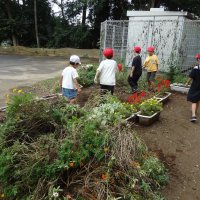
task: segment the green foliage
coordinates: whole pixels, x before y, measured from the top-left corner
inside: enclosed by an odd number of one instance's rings
[[[99,188],[110,186],[105,190],[109,192],[98,193],[102,199],[116,199],[120,198],[141,200],[145,198],[150,200],[151,198],[156,197],[155,191],[165,183],[166,170],[159,161],[154,158],[149,157],[147,147],[133,131],[132,127],[123,120],[128,116],[131,115],[133,106],[121,103],[116,97],[109,95],[105,95],[104,104],[101,102],[97,107],[86,110],[75,105],[66,104],[65,99],[59,98],[51,102],[37,101],[34,99],[21,102],[13,96],[10,105],[8,119],[0,126],[0,176],[1,184],[6,199],[64,199],[65,194],[64,191],[71,191],[75,199],[88,199],[91,195],[95,195]],[[135,169],[132,164],[137,158],[139,168]],[[80,187],[84,192],[80,194],[72,188]],[[88,194],[85,188],[86,182],[90,189],[90,194]],[[113,195],[109,188],[111,185],[117,196]],[[141,188],[140,193],[134,189],[133,185]],[[19,93],[20,99],[25,94]]]
[[[123,70],[117,74],[117,85],[121,87],[124,86],[128,86],[128,82],[129,68],[125,67],[125,65],[123,65]]]
[[[150,157],[145,160],[144,161],[141,168],[145,173],[146,175],[154,180],[159,187],[165,185],[168,181],[169,177],[167,175],[165,166],[157,159],[159,158],[154,157]]]
[[[86,87],[90,86],[94,84],[94,78],[96,73],[96,69],[98,69],[94,66],[92,65],[86,68],[83,68],[78,71],[79,75],[79,83],[84,86]]]
[[[184,75],[179,73],[180,74],[175,75],[173,78],[173,83],[180,83],[185,84],[187,81],[188,77]]]
[[[157,112],[161,111],[162,109],[162,103],[159,103],[157,99],[153,98],[146,100],[139,105],[140,109],[142,115],[145,115],[150,116]]]
[[[21,114],[22,105],[25,106],[30,105],[31,102],[33,102],[34,96],[32,93],[25,93],[21,90],[18,90],[14,89],[12,94],[7,98],[9,98],[8,101],[7,113],[8,117],[18,118],[20,116],[16,116]]]

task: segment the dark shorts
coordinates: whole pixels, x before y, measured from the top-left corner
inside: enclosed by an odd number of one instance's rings
[[[100,87],[103,93],[104,94],[108,92],[111,92],[112,96],[114,92],[114,87],[115,86],[105,85],[100,84]]]
[[[69,100],[73,99],[77,97],[77,91],[74,89],[72,89],[62,88],[62,92],[63,96],[67,97]]]
[[[156,72],[147,72],[147,81],[149,82],[150,81],[154,81],[155,80]]]
[[[188,93],[187,98],[187,100],[191,102],[192,103],[198,103],[200,100],[200,90],[195,88],[191,86]]]

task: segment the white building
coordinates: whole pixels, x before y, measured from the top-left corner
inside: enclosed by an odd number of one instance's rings
[[[146,54],[146,50],[148,46],[155,46],[155,52],[158,56],[160,61],[160,71],[167,71],[170,66],[175,66],[179,67],[183,70],[187,69],[192,66],[193,66],[195,61],[194,57],[200,50],[200,21],[194,20],[189,20],[189,13],[185,12],[180,12],[164,11],[164,9],[151,9],[151,11],[128,11],[127,14],[130,20],[126,21],[107,21],[102,23],[101,42],[101,49],[108,47],[113,47],[116,53],[116,58],[123,60],[124,59],[126,60],[126,64],[129,68],[131,65],[133,54],[133,47],[137,45],[142,46],[142,57],[144,61]]]

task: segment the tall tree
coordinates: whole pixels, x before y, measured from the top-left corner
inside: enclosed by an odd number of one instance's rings
[[[11,23],[13,24],[11,27],[11,31],[12,41],[14,46],[17,46],[17,38],[15,32],[14,26],[14,21],[15,21],[13,17],[11,6],[12,3],[14,3],[10,1],[12,0],[2,0],[3,5],[5,6],[5,10],[7,11],[7,15],[10,22]]]
[[[34,0],[34,16],[35,28],[35,32],[37,44],[37,47],[40,48],[40,44],[38,31],[38,27],[37,12],[37,0]]]

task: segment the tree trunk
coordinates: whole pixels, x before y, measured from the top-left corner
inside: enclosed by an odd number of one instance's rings
[[[151,8],[155,8],[156,2],[156,0],[151,0]]]
[[[34,14],[35,28],[35,34],[37,43],[37,47],[40,48],[40,44],[38,32],[38,28],[37,13],[37,2],[36,1],[38,0],[34,0]]]
[[[62,17],[64,23],[66,21],[65,18],[64,9],[63,0],[61,0],[61,5],[60,3]]]
[[[83,2],[83,6],[82,19],[82,26],[85,26],[86,22],[86,18],[87,4],[87,0],[84,1],[86,2]]]
[[[159,8],[160,6],[161,1],[159,0],[151,0],[151,8]]]
[[[10,3],[11,3],[10,0],[6,0],[8,1],[5,1],[5,4],[8,16],[9,20],[13,20],[13,18],[11,10]],[[14,32],[13,26],[11,30],[12,38],[13,46],[17,46],[17,38]]]

